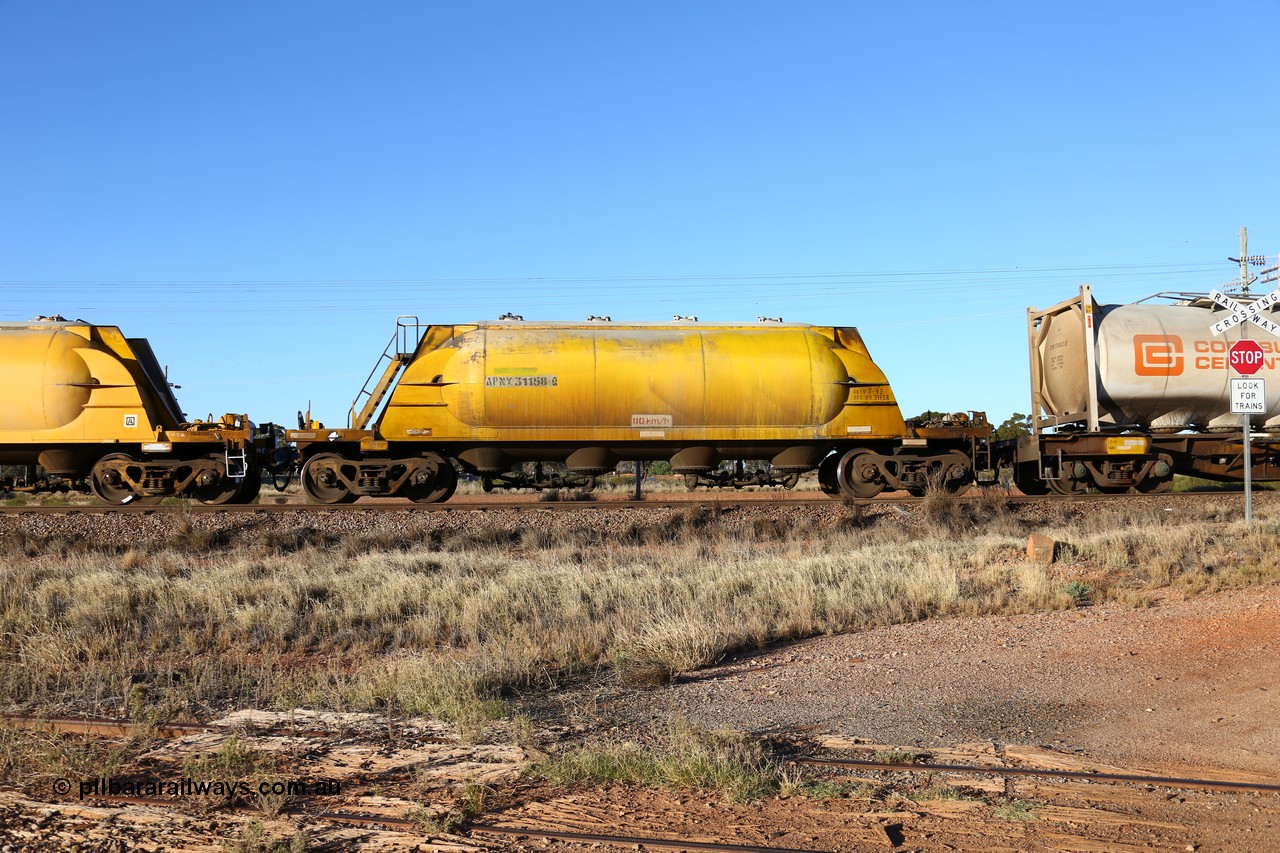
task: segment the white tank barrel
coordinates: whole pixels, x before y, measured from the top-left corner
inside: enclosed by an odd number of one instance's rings
[[[1280,339],[1254,324],[1240,324],[1215,337],[1209,327],[1232,314],[1202,297],[1177,304],[1142,303],[1092,306],[1099,424],[1172,431],[1192,429],[1228,430],[1242,428],[1244,416],[1230,414],[1230,378],[1240,376],[1228,366],[1228,347],[1244,336],[1256,340],[1264,351],[1263,365],[1254,376],[1266,379],[1266,413],[1252,416],[1252,425],[1280,426]],[[1057,313],[1045,316],[1033,341],[1032,358],[1038,360],[1039,391],[1046,410],[1058,417],[1088,411],[1089,381],[1086,342],[1090,338],[1085,308],[1078,302]]]

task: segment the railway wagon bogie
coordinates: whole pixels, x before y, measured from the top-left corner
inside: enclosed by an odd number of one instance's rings
[[[304,456],[300,470],[300,480],[304,492],[317,503],[330,504],[350,503],[362,496],[402,496],[418,502],[435,502],[447,500],[456,489],[458,478],[453,462],[435,450],[423,450],[411,455],[408,449],[398,447],[399,455],[362,453],[357,445],[328,444],[320,446]]]
[[[481,479],[486,488],[554,488],[589,484],[621,463],[665,461],[692,486],[741,488],[750,485],[794,487],[803,473],[817,469],[824,492],[855,496],[891,488],[924,489],[932,480],[955,489],[975,478],[975,449],[990,434],[985,419],[907,425],[887,379],[870,357],[857,329],[806,325],[547,323],[504,322],[423,326],[398,318],[396,332],[351,408],[347,427],[331,429],[305,419],[287,434],[303,459],[302,486],[314,501],[339,504],[363,496],[402,496],[418,501],[444,501],[454,492],[458,470]],[[749,469],[741,460],[761,460],[765,464]]]
[[[904,490],[918,496],[933,488],[951,492],[959,491],[977,480],[978,470],[970,453],[963,449],[951,449],[904,447],[841,447],[825,459],[818,469],[819,485],[828,495],[858,498],[871,498],[885,491]]]

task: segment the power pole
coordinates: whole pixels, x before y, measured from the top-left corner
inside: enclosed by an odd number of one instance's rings
[[[1228,258],[1229,261],[1238,262],[1240,267],[1240,281],[1241,295],[1248,297],[1250,286],[1257,280],[1257,276],[1251,276],[1249,269],[1250,265],[1260,266],[1266,262],[1266,255],[1247,255],[1247,228],[1240,228],[1240,243],[1241,249],[1239,258]]]

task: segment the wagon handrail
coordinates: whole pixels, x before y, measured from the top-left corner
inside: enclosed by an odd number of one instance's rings
[[[364,429],[372,419],[377,408],[401,370],[410,361],[420,339],[421,324],[417,315],[399,315],[396,319],[396,326],[393,335],[354,399],[349,409],[347,424],[349,428]],[[357,407],[365,396],[369,398],[357,416]],[[369,386],[382,368],[381,376],[371,390]],[[409,336],[409,328],[415,331],[411,342]],[[383,361],[389,363],[383,368]]]

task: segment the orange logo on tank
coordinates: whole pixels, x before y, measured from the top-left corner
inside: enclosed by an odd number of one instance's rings
[[[1135,351],[1135,372],[1137,376],[1160,377],[1169,377],[1182,375],[1184,368],[1183,345],[1180,337],[1160,335],[1135,335],[1133,339]]]

